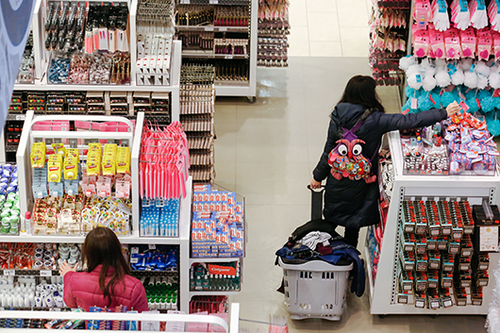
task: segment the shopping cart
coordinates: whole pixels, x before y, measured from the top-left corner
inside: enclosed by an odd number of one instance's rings
[[[345,265],[333,265],[321,260],[313,260],[308,262],[297,264],[287,263],[283,262],[282,258],[278,257],[278,264],[283,270],[283,280],[285,299],[285,304],[290,314],[290,319],[299,320],[310,318],[319,318],[333,321],[337,321],[341,320],[346,297],[346,292],[349,273],[353,268],[353,264]],[[313,190],[308,186],[311,191],[312,198],[311,203],[311,221],[320,221],[322,218],[323,194],[324,188],[318,191]],[[297,229],[292,236],[297,232]]]

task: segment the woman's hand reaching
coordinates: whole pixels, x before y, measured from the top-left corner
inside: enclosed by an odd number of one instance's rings
[[[65,261],[62,263],[61,264],[59,270],[60,275],[64,277],[65,274],[71,271],[72,272],[76,272],[78,267],[78,262],[73,268]]]
[[[454,102],[449,104],[446,108],[447,113],[448,117],[450,117],[456,113],[460,112],[461,108],[457,102],[455,100]]]
[[[316,181],[314,178],[311,181],[310,187],[312,188],[310,189],[317,189],[321,187],[321,182]]]

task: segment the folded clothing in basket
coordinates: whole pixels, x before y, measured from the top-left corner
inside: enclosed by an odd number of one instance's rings
[[[296,246],[289,248],[285,246],[277,251],[276,255],[282,258],[282,262],[289,264],[300,264],[312,260],[323,260],[334,265],[349,265],[353,262],[354,266],[352,271],[353,277],[350,291],[360,298],[363,294],[365,289],[365,273],[364,266],[359,256],[360,253],[352,246],[341,240],[329,240],[333,252],[330,254],[323,255],[318,252],[311,249],[304,245]]]

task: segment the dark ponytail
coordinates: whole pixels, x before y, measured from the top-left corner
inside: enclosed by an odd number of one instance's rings
[[[385,110],[381,103],[379,98],[376,92],[376,82],[371,76],[356,75],[349,80],[346,86],[342,96],[339,103],[348,103],[362,105],[366,107],[371,110],[365,117],[369,115],[373,111],[385,112]]]

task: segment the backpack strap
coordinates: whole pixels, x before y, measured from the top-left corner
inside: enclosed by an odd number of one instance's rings
[[[360,117],[354,126],[352,127],[351,132],[354,133],[363,125],[365,120],[374,110],[372,109],[367,109]],[[376,156],[380,148],[380,141],[373,155],[370,160],[371,162]]]

